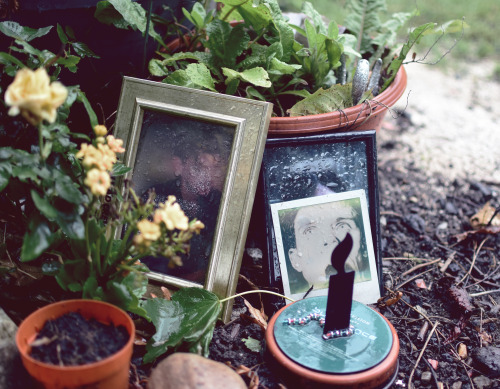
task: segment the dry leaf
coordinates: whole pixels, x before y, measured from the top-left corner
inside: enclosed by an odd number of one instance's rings
[[[264,312],[263,309],[259,310],[253,307],[247,300],[243,298],[244,302],[248,309],[252,317],[256,320],[256,324],[258,324],[262,329],[266,330],[267,328],[267,316]]]
[[[478,332],[482,342],[484,343],[488,343],[488,344],[492,343],[492,336],[488,333],[484,331]]]
[[[377,300],[377,304],[379,308],[390,306],[396,303],[400,300],[403,295],[404,294],[400,291],[395,292],[391,291],[390,294],[382,297]]]
[[[157,295],[153,293],[150,293],[151,298],[154,298],[152,299],[157,298]]]
[[[425,282],[423,279],[418,279],[416,280],[415,281],[416,285],[418,288],[427,289]]]
[[[500,226],[487,226],[489,227],[484,227],[477,230],[467,231],[463,233],[455,235],[455,239],[456,238],[458,243],[464,240],[470,236],[470,235],[481,234],[489,234],[493,235],[499,233],[500,233]]]
[[[171,300],[172,295],[171,294],[167,287],[162,286],[161,289],[163,293],[165,299],[167,300]]]
[[[465,344],[464,343],[460,343],[458,346],[458,354],[461,359],[466,359],[468,354],[467,352],[467,348]]]
[[[147,343],[146,339],[142,338],[144,337],[138,336],[136,333],[134,340],[134,345],[139,346],[145,346]]]
[[[470,218],[470,223],[474,230],[477,230],[489,226],[500,226],[500,212],[495,215],[496,209],[491,206],[488,201],[477,213]]]
[[[436,360],[432,359],[428,359],[428,361],[434,370],[437,370],[439,362]]]

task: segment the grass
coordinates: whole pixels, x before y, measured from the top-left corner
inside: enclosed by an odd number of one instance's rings
[[[498,63],[497,68],[500,68],[500,39],[496,38],[500,36],[500,24],[497,16],[500,12],[500,2],[487,0],[387,0],[388,15],[397,12],[410,12],[417,8],[421,14],[410,20],[407,27],[414,27],[427,22],[435,22],[439,24],[452,19],[464,19],[468,26],[464,31],[463,36],[449,55],[445,59],[442,64],[446,66],[452,66],[456,63],[477,62],[483,59],[490,59]],[[317,10],[328,18],[341,24],[344,19],[346,13],[344,9],[346,0],[310,0]],[[449,48],[461,34],[454,34],[453,36],[445,37],[433,51],[431,58],[436,59]],[[280,0],[280,5],[285,9],[292,11],[299,11],[302,3],[300,0]],[[433,42],[430,38],[423,42],[417,50],[419,56],[425,53]],[[401,40],[403,41],[406,35],[406,31],[401,31]]]

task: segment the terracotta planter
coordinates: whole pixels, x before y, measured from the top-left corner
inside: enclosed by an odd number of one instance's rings
[[[16,343],[21,355],[22,361],[29,374],[45,388],[101,388],[126,389],[129,385],[129,367],[133,349],[133,343],[135,332],[135,327],[133,322],[126,312],[111,304],[93,300],[83,300],[68,300],[48,305],[34,312],[25,319],[19,327],[16,336]],[[129,333],[130,337],[126,345],[118,352],[98,362],[77,366],[58,366],[40,362],[29,355],[31,344],[47,320],[55,319],[69,312],[78,312],[87,319],[93,318],[106,324],[123,325]]]
[[[391,323],[384,317],[376,312],[382,321],[387,323],[389,330],[392,335],[392,344],[386,357],[382,362],[367,370],[354,373],[336,374],[331,374],[311,369],[303,366],[292,359],[282,351],[275,338],[275,327],[282,324],[277,321],[281,313],[292,305],[305,300],[299,300],[296,302],[288,305],[280,309],[269,321],[265,336],[267,349],[266,354],[267,359],[281,377],[293,387],[297,387],[315,389],[331,388],[344,389],[386,389],[390,388],[397,374],[398,368],[399,342],[397,334]],[[304,342],[310,341],[305,335]],[[366,309],[372,311],[367,306]]]
[[[407,84],[407,75],[403,66],[401,68],[391,85],[383,92],[370,101],[370,104],[363,104],[348,108],[342,111],[337,111],[329,113],[303,116],[293,117],[272,117],[270,123],[268,133],[268,137],[292,136],[301,136],[315,134],[327,131],[334,132],[346,131],[379,130],[388,108],[394,105],[404,92]]]

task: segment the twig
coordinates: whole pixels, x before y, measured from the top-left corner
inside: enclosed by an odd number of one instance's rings
[[[415,279],[424,274],[429,272],[433,270],[432,268],[420,273],[413,277],[407,280],[395,287],[395,290],[397,290],[401,288],[403,286]]]
[[[437,323],[434,323],[433,327],[430,332],[429,335],[426,340],[414,366],[412,370],[409,378],[408,385],[409,389],[413,389],[412,379],[415,371],[417,367],[430,340],[435,331],[437,326],[439,325],[439,321],[435,322]]]
[[[427,263],[431,260],[427,258],[407,257],[383,257],[382,260],[410,260],[423,261]]]
[[[471,273],[473,268],[475,268],[475,262],[478,255],[482,247],[488,238],[485,238],[480,244],[476,251],[475,249],[473,258],[470,269],[469,270],[464,276],[457,284],[461,284]]]
[[[471,294],[468,295],[471,297],[477,297],[494,293],[499,293],[500,291],[500,289],[496,289],[496,290],[485,291]]]
[[[406,276],[414,271],[419,269],[436,263],[442,260],[439,258],[429,262],[423,263],[415,266],[410,269],[402,274],[402,277]]]

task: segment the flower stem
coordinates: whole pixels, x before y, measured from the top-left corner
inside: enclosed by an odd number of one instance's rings
[[[295,302],[295,300],[285,296],[278,293],[265,290],[251,290],[253,291],[248,291],[244,292],[219,300],[220,304],[234,298],[242,296],[247,294],[258,293],[264,293],[273,295],[286,299],[290,301]]]
[[[39,150],[40,156],[42,163],[45,159],[43,153],[43,143],[42,126],[40,123],[38,126]]]

